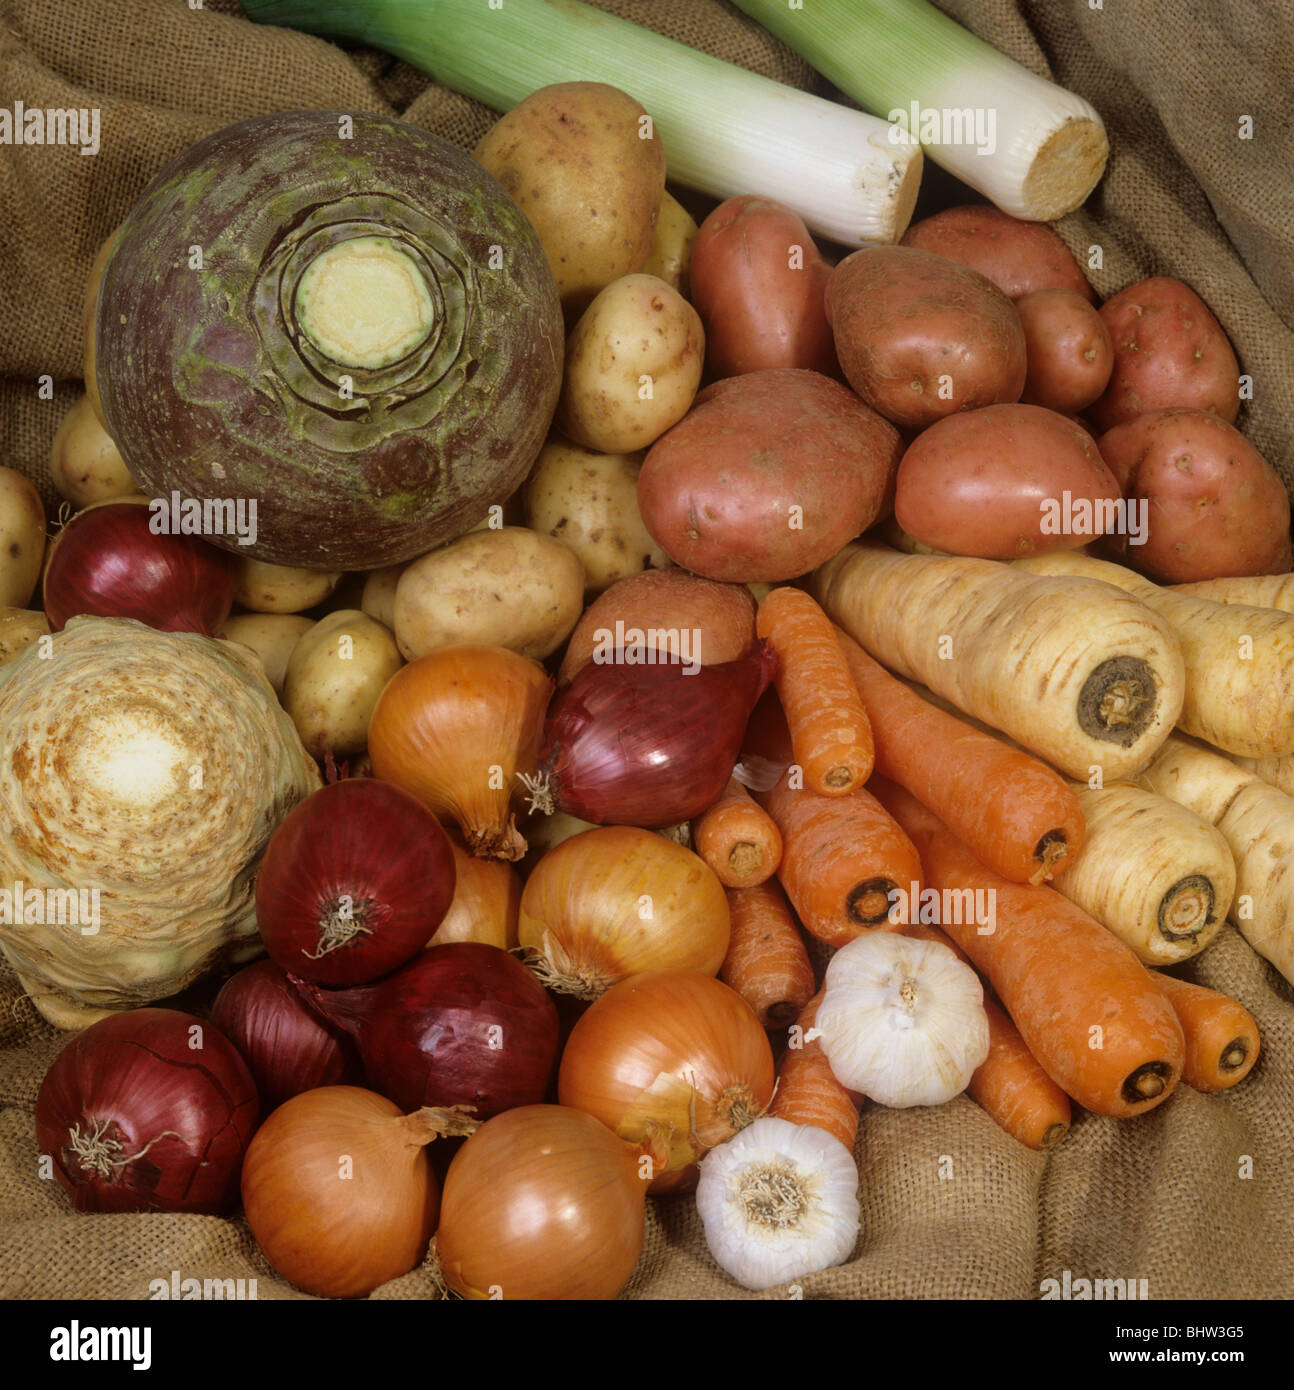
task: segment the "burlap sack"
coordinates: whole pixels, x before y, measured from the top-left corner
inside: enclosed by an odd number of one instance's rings
[[[1207,1098],[1181,1086],[1163,1106],[1130,1123],[1078,1113],[1070,1136],[1046,1158],[1022,1149],[964,1096],[937,1110],[866,1111],[858,1147],[864,1225],[852,1261],[763,1297],[1032,1299],[1048,1278],[1145,1280],[1152,1298],[1285,1298],[1294,1294],[1294,991],[1230,929],[1179,973],[1234,995],[1254,1013],[1265,1043],[1257,1068],[1236,1091]],[[209,0],[195,11],[183,0],[0,0],[0,105],[100,107],[102,150],[91,159],[70,148],[0,147],[0,275],[8,310],[0,319],[0,460],[36,478],[52,504],[45,456],[60,417],[79,393],[81,284],[97,248],[157,168],[187,144],[231,121],[271,110],[316,106],[395,113],[470,147],[493,117],[389,58],[246,23],[233,0]],[[1218,315],[1255,387],[1240,426],[1294,484],[1294,193],[1288,115],[1291,38],[1279,0],[1220,7],[1205,0],[1152,0],[1094,10],[1086,0],[940,0],[945,9],[1018,60],[1088,97],[1107,120],[1113,153],[1110,171],[1088,205],[1059,228],[1086,266],[1097,246],[1103,263],[1088,274],[1103,297],[1148,274],[1175,274],[1192,284]],[[272,1274],[241,1220],[176,1216],[73,1216],[56,1181],[40,1179],[32,1116],[42,1074],[67,1039],[39,1020],[6,966],[0,968],[0,1297],[147,1298],[153,1279],[239,1279],[261,1299],[303,1297]],[[721,0],[603,0],[607,8],[797,86],[814,81],[805,66]],[[712,1262],[690,1199],[649,1201],[647,1244],[627,1298],[748,1298]],[[435,1288],[425,1268],[381,1288],[375,1298],[427,1298]],[[933,172],[918,211],[965,197]],[[1240,116],[1253,115],[1253,140],[1240,139]],[[201,1010],[210,986],[183,1003]]]

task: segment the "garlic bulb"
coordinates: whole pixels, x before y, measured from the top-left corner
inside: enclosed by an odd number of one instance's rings
[[[852,1155],[837,1138],[823,1130],[765,1116],[709,1152],[701,1163],[696,1201],[710,1251],[719,1265],[746,1289],[763,1290],[841,1263],[851,1255],[860,1227],[857,1171]]]
[[[42,1015],[58,1027],[81,1028],[110,1012],[171,996],[223,960],[236,961],[259,951],[253,881],[262,852],[280,820],[320,783],[319,773],[274,695],[257,658],[241,645],[188,633],[164,633],[127,619],[80,618],[0,671],[0,945]]]
[[[942,1104],[964,1090],[989,1050],[989,1033],[980,978],[945,945],[886,932],[874,932],[851,940],[834,955],[826,971],[824,996],[816,1018],[817,1036],[833,1073],[842,1085],[891,1108]]]

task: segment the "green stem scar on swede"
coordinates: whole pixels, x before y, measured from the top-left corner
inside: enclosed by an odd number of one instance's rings
[[[437,321],[435,306],[416,262],[389,237],[365,236],[342,241],[318,254],[303,272],[294,296],[294,314],[299,328],[325,357],[341,365],[369,370],[381,369],[406,357],[429,338]]]
[[[89,1133],[82,1136],[79,1124],[72,1127],[66,1148],[74,1154],[83,1170],[96,1172],[105,1177],[111,1176],[113,1168],[120,1168],[141,1158],[161,1139],[169,1136],[182,1138],[178,1131],[162,1131],[137,1153],[123,1158],[117,1157],[123,1146],[119,1141],[109,1136],[107,1132],[113,1121],[94,1121],[95,1128]]]

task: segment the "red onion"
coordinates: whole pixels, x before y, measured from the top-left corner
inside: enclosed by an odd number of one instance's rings
[[[152,509],[138,503],[118,502],[89,508],[74,516],[59,534],[50,555],[44,581],[44,606],[52,629],[61,630],[69,619],[80,615],[131,618],[163,631],[192,632],[212,636],[231,613],[236,586],[236,559],[194,535],[155,534],[150,528]]]
[[[143,1008],[102,1019],[72,1039],[49,1068],[35,1104],[37,1140],[78,1210],[99,1212],[158,1211],[220,1213],[236,1204],[243,1155],[259,1120],[260,1107],[252,1076],[236,1049],[213,1024],[176,1010]]]
[[[372,778],[347,779],[323,787],[298,805],[275,830],[262,861],[256,888],[256,909],[262,937],[269,955],[289,973],[315,983],[339,987],[373,982],[405,963],[427,944],[453,901],[456,877],[453,849],[436,816],[406,791]]]
[[[349,1032],[358,1042],[370,1086],[408,1112],[422,1106],[472,1105],[474,1118],[482,1121],[509,1108],[541,1102],[547,1093],[559,1049],[559,1023],[555,1004],[531,972],[507,951],[483,943],[461,942],[428,948],[418,958],[376,985],[346,990],[325,990],[300,981],[297,988],[323,1016]]]
[[[339,1084],[362,1085],[363,1068],[353,1040],[322,1020],[305,1004],[281,967],[271,960],[260,960],[238,971],[223,985],[212,1007],[211,1020],[236,1047],[250,1068],[266,1114],[294,1095],[319,1087]]]
[[[546,721],[537,804],[546,810],[544,792],[556,808],[592,823],[659,828],[698,816],[720,797],[738,759],[747,719],[776,670],[776,655],[762,641],[736,661],[690,668],[675,661],[653,665],[622,664],[618,650],[608,663],[588,662],[553,700]]]

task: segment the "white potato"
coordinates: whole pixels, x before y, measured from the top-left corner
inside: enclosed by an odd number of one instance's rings
[[[46,522],[44,509],[39,493],[30,480],[14,469],[0,466],[0,607],[26,608],[34,593],[41,574],[46,538]]]
[[[20,656],[31,644],[50,632],[48,620],[43,612],[13,608],[0,608],[0,667]]]
[[[98,501],[115,500],[137,492],[137,487],[113,441],[95,414],[88,396],[82,396],[65,415],[53,440],[49,459],[52,480],[58,494],[79,509]]]
[[[646,264],[642,268],[643,273],[659,277],[685,297],[688,295],[689,275],[692,246],[698,231],[698,224],[681,204],[666,190],[658,209],[652,248]]]
[[[289,660],[284,684],[283,703],[309,753],[320,759],[328,751],[336,757],[348,757],[366,749],[370,718],[381,691],[403,663],[391,632],[360,610],[339,610],[324,617],[297,641]]]
[[[410,563],[398,580],[394,605],[394,630],[399,649],[409,661],[441,647],[462,643],[482,643],[501,646],[541,661],[563,643],[583,612],[584,569],[577,554],[556,539],[522,527],[503,527],[496,530],[474,531]]]
[[[647,531],[637,505],[637,482],[643,454],[600,454],[554,436],[546,443],[523,489],[524,521],[532,530],[550,535],[572,549],[580,559],[585,571],[585,600],[589,600],[620,579],[647,568],[667,568],[672,562]]]
[[[360,606],[364,612],[390,629],[394,631],[394,604],[396,585],[407,564],[402,563],[369,572],[363,588]]]
[[[288,663],[297,643],[315,623],[311,618],[295,614],[273,613],[249,613],[232,616],[216,634],[247,646],[257,655],[276,694],[282,697]]]
[[[687,413],[700,381],[705,349],[704,331],[698,314],[679,293],[655,275],[635,274],[622,277],[601,291],[579,320],[568,339],[564,379],[555,422],[558,431],[575,442],[604,453],[623,453],[645,449]]]
[[[250,557],[239,557],[235,602],[243,608],[261,614],[297,614],[314,607],[328,599],[337,588],[342,578],[342,572],[331,573],[267,563]]]

